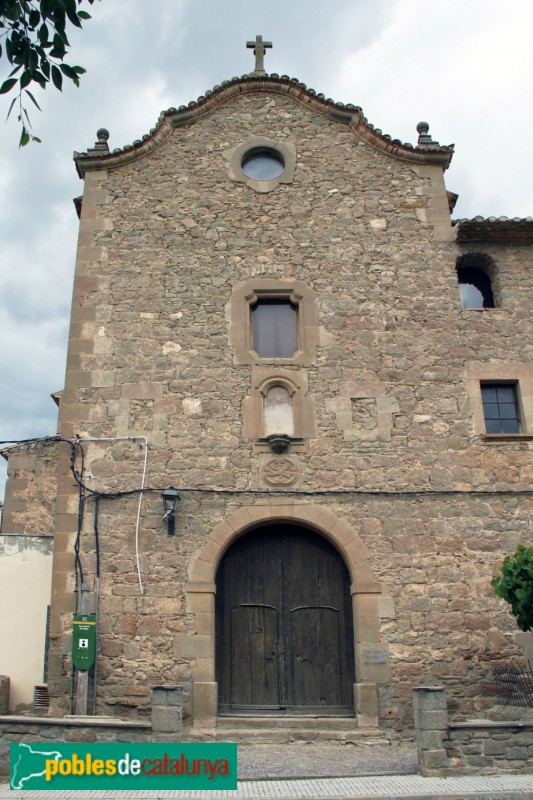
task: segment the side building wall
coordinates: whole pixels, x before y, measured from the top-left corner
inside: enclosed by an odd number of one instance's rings
[[[6,485],[4,513],[0,538],[0,605],[2,612],[0,619],[0,673],[10,678],[9,712],[14,714],[32,707],[35,686],[45,683],[47,618],[51,594],[54,513],[57,490],[56,478],[58,449],[58,443],[36,443],[3,450],[8,462],[8,479]]]

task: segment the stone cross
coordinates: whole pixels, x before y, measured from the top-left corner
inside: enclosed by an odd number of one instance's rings
[[[249,49],[253,48],[256,59],[254,72],[256,73],[265,74],[264,61],[265,50],[268,48],[272,48],[272,42],[263,42],[262,37],[263,36],[257,35],[255,41],[248,41],[245,46]]]

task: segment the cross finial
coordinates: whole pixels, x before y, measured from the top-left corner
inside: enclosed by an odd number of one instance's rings
[[[253,48],[256,57],[254,74],[266,74],[264,67],[264,60],[265,50],[268,48],[272,48],[272,42],[263,42],[262,35],[256,35],[256,41],[247,41],[246,46],[249,49]]]

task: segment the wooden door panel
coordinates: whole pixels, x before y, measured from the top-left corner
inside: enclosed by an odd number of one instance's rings
[[[250,604],[233,608],[232,633],[232,705],[242,705],[275,706],[279,704],[278,635],[278,611],[272,607]]]
[[[297,706],[314,706],[318,707],[342,705],[340,650],[338,608],[300,607],[290,611],[291,663],[289,667],[289,683],[290,691],[289,704]]]

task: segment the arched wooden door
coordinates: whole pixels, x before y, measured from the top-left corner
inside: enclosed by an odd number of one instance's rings
[[[216,657],[220,712],[262,712],[344,714],[353,715],[354,652],[349,573],[338,551],[323,538],[299,526],[276,524],[254,530],[237,541],[223,557],[217,575],[216,616]]]

